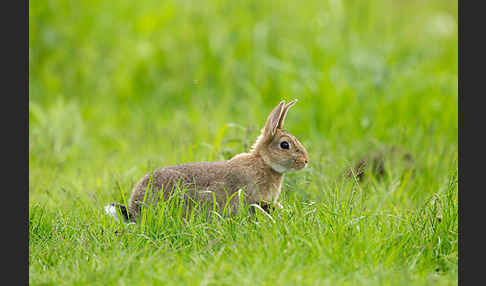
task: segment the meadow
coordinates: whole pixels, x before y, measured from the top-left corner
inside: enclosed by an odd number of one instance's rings
[[[457,285],[458,268],[458,189],[457,180],[458,138],[458,60],[457,1],[385,1],[316,0],[302,1],[152,1],[81,1],[51,0],[29,2],[29,281],[31,285]],[[177,211],[162,204],[163,215],[147,214],[142,222],[135,224],[118,223],[104,213],[103,206],[113,202],[126,202],[135,183],[150,170],[177,163],[223,160],[248,150],[273,107],[281,100],[299,99],[286,118],[286,128],[304,144],[311,160],[307,169],[286,175],[280,202],[284,208],[266,215],[260,212],[207,221],[199,217],[186,221],[178,219]],[[367,154],[384,154],[384,175],[368,169],[365,178],[345,178],[342,173]],[[411,163],[382,151],[395,146],[413,156]]]

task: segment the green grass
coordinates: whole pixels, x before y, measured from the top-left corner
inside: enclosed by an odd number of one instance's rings
[[[457,1],[449,1],[251,1],[57,1],[29,2],[29,279],[31,285],[281,285],[457,285],[458,238],[457,133],[458,129],[457,94]],[[281,100],[299,99],[287,117],[286,128],[306,146],[310,157],[310,168],[286,175],[281,200],[284,209],[268,217],[258,212],[255,218],[243,214],[230,218],[206,221],[198,217],[186,222],[177,219],[177,209],[162,205],[164,216],[148,214],[143,223],[132,225],[120,224],[104,214],[103,206],[112,202],[126,202],[136,181],[154,168],[185,162],[227,159],[251,146],[271,109]],[[342,172],[367,153],[388,146],[400,146],[414,156],[413,169],[407,169],[400,160],[386,159],[386,177],[370,177],[361,182],[342,179]]]

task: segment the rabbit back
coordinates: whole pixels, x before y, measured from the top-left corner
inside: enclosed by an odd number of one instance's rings
[[[136,219],[140,214],[141,206],[155,206],[161,198],[167,201],[177,188],[182,188],[184,192],[186,207],[193,208],[193,201],[200,203],[214,203],[214,198],[216,198],[216,202],[219,207],[226,207],[227,199],[240,189],[246,189],[245,194],[252,193],[253,186],[255,185],[250,176],[246,175],[246,172],[237,166],[233,166],[227,161],[221,161],[217,162],[203,162],[191,163],[169,166],[152,171],[142,178],[135,186],[129,201],[128,207],[130,214]],[[238,196],[235,195],[230,202],[230,211],[235,211],[238,204]]]

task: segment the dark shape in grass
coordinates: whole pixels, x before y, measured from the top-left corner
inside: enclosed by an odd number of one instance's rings
[[[414,161],[413,156],[407,151],[400,147],[396,146],[392,146],[391,148],[383,148],[379,150],[370,153],[360,158],[360,160],[351,168],[345,170],[344,174],[346,178],[352,178],[354,173],[354,175],[358,181],[362,181],[365,177],[368,170],[378,179],[381,179],[386,173],[385,165],[385,161],[389,159],[391,163],[395,162],[400,163],[405,162],[409,168],[411,167]],[[398,160],[403,162],[396,161]]]

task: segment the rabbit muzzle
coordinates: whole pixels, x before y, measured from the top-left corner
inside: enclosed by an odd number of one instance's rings
[[[308,159],[304,158],[299,158],[295,160],[295,168],[296,170],[300,170],[304,169],[307,165],[308,163]]]

